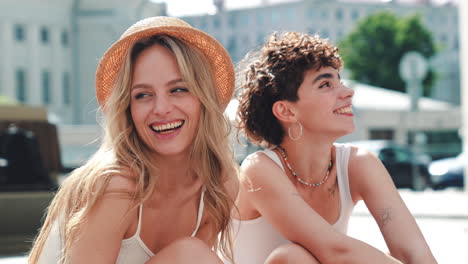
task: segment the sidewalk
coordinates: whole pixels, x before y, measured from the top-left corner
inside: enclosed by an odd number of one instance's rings
[[[412,214],[416,218],[452,219],[464,219],[468,220],[468,193],[461,190],[453,189],[441,190],[439,191],[427,190],[423,192],[416,192],[405,189],[400,189],[399,192],[402,198]],[[363,202],[359,202],[354,210],[353,215],[360,216],[366,216],[370,214],[367,208]]]
[[[468,264],[468,253],[466,246],[468,243],[468,194],[460,190],[450,189],[439,191],[427,190],[423,192],[415,192],[408,190],[400,189],[400,194],[416,221],[434,256],[440,264]],[[389,252],[387,245],[375,220],[371,215],[363,202],[359,202],[354,211],[353,216],[350,220],[349,226],[348,235],[375,247],[383,252]]]

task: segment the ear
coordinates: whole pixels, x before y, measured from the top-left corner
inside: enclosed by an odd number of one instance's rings
[[[275,102],[272,107],[272,111],[273,113],[279,121],[286,122],[296,122],[297,120],[297,116],[295,110],[293,106],[290,102],[282,100]]]

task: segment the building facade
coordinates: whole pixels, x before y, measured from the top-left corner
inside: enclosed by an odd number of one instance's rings
[[[98,1],[86,0],[1,0],[0,5],[0,95],[7,97],[22,104],[46,106],[52,120],[60,124],[96,124],[96,111],[98,107],[95,97],[94,80],[95,72],[99,59],[110,45],[119,38],[123,31],[138,20],[144,17],[159,15],[164,15],[166,11],[165,4],[157,4],[147,0],[102,0]]]
[[[261,45],[270,33],[276,31],[299,31],[313,34],[317,33],[337,43],[353,30],[360,19],[376,12],[387,10],[402,16],[420,14],[424,24],[432,33],[439,51],[437,56],[432,59],[431,64],[437,73],[438,80],[433,89],[432,98],[460,104],[459,37],[458,14],[457,3],[451,2],[441,5],[428,0],[411,0],[389,1],[365,0],[304,0],[300,1],[271,5],[266,4],[258,7],[234,10],[226,10],[222,8],[222,1],[216,1],[219,11],[213,15],[186,16],[182,18],[192,25],[213,35],[225,46],[235,62],[243,58],[247,52]]]

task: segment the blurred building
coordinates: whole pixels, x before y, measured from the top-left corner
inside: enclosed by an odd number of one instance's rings
[[[96,124],[96,115],[97,103],[95,97],[94,80],[95,72],[99,59],[110,45],[120,37],[124,30],[141,18],[151,16],[167,14],[165,4],[152,2],[148,0],[35,0],[0,0],[0,95],[6,96],[24,104],[46,106],[54,121],[60,124]]]
[[[418,151],[422,153],[426,153],[437,159],[444,157],[454,156],[461,152],[462,148],[461,139],[459,134],[462,123],[461,108],[456,105],[442,101],[429,98],[420,98],[418,101],[418,111],[414,112],[410,110],[411,99],[409,95],[405,93],[345,80],[345,84],[355,90],[355,95],[353,99],[353,105],[355,117],[356,128],[355,132],[340,139],[343,142],[372,139],[387,139],[392,140],[400,144],[413,144],[415,138],[418,142]]]
[[[336,43],[353,30],[358,20],[378,11],[389,10],[401,16],[420,14],[424,24],[431,32],[440,51],[431,63],[438,74],[438,81],[433,90],[433,98],[459,104],[460,100],[459,41],[459,35],[457,2],[453,0],[364,0],[306,0],[276,4],[271,4],[267,1],[262,1],[263,5],[253,8],[230,10],[225,9],[222,0],[214,0],[219,12],[213,15],[203,15],[182,17],[192,25],[213,35],[226,47],[236,63],[250,50],[261,45],[269,34],[274,31],[299,31],[319,34],[323,37],[329,38]]]

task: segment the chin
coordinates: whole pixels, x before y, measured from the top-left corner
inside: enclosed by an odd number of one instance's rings
[[[346,136],[355,132],[355,128],[354,126],[346,129],[344,129],[336,133],[337,138],[342,138],[340,137]]]
[[[189,154],[190,150],[190,148],[189,147],[185,148],[179,147],[181,146],[174,147],[172,148],[168,146],[167,148],[160,148],[153,150],[158,156],[166,156],[164,157],[176,156],[185,154]]]

